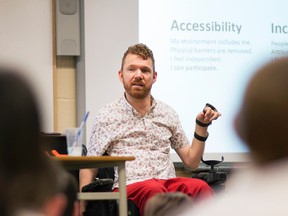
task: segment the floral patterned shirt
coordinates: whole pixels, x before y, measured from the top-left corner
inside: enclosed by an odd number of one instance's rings
[[[176,176],[174,166],[169,153],[171,148],[175,149],[190,145],[189,141],[183,130],[178,116],[174,110],[164,103],[152,98],[152,105],[150,110],[146,115],[142,116],[129,104],[124,96],[117,100],[103,107],[96,116],[88,147],[88,156],[102,156],[105,152],[112,156],[135,156],[135,160],[126,162],[126,184],[129,184],[153,178],[162,179],[172,178]],[[118,187],[118,173],[115,167],[115,182],[113,188]]]

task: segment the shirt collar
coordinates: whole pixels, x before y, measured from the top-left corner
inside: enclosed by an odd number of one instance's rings
[[[134,114],[139,114],[135,108],[128,102],[125,95],[126,94],[124,91],[123,97],[122,95],[121,99],[126,110],[126,111],[130,111]],[[149,112],[147,114],[151,113],[153,111],[157,104],[157,101],[153,98],[155,97],[151,96],[151,104],[152,102]]]

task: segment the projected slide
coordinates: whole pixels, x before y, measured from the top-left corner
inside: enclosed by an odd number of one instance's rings
[[[222,113],[222,117],[213,123],[209,128],[210,135],[207,141],[205,153],[216,153],[224,155],[230,153],[244,153],[248,151],[237,137],[233,127],[233,119],[240,105],[242,95],[248,80],[256,69],[264,63],[271,61],[288,54],[288,40],[287,1],[281,0],[252,1],[244,0],[221,0],[217,1],[211,0],[175,0],[171,1],[139,0],[139,41],[148,45],[154,52],[156,63],[156,70],[158,74],[158,79],[153,88],[152,92],[155,97],[171,105],[179,115],[185,131],[191,140],[193,136],[196,116],[207,102],[213,104]]]

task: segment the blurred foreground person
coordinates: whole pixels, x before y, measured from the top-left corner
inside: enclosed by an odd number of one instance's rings
[[[59,179],[59,172],[63,171],[59,164],[47,157],[40,140],[41,122],[37,102],[29,84],[24,78],[20,76],[19,69],[8,67],[0,66],[0,117],[1,121],[0,128],[0,199],[1,215],[6,216],[25,216],[41,215],[50,216],[62,216],[67,206],[67,198],[64,192],[67,185],[64,179]]]
[[[251,166],[242,172],[235,174],[230,180],[230,189],[212,201],[206,202],[202,205],[187,212],[183,216],[193,215],[194,216],[232,216],[254,215],[269,216],[273,215],[282,216],[287,215],[288,211],[287,199],[288,189],[288,141],[287,137],[288,131],[288,117],[287,113],[288,109],[288,58],[285,57],[264,66],[254,74],[248,85],[238,114],[235,119],[235,128],[239,136],[250,149],[252,162]]]
[[[192,199],[188,195],[181,192],[169,192],[167,193],[160,193],[155,195],[146,202],[144,209],[144,216],[176,216],[178,215],[186,209],[192,206]]]

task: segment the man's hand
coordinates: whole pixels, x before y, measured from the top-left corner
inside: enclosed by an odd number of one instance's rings
[[[201,112],[197,115],[196,120],[197,124],[201,124],[200,125],[200,127],[202,122],[204,126],[205,125],[208,126],[212,121],[217,119],[221,114],[215,107],[210,104],[206,104],[202,112]],[[198,119],[198,123],[197,121]],[[200,123],[199,122],[200,120]]]

